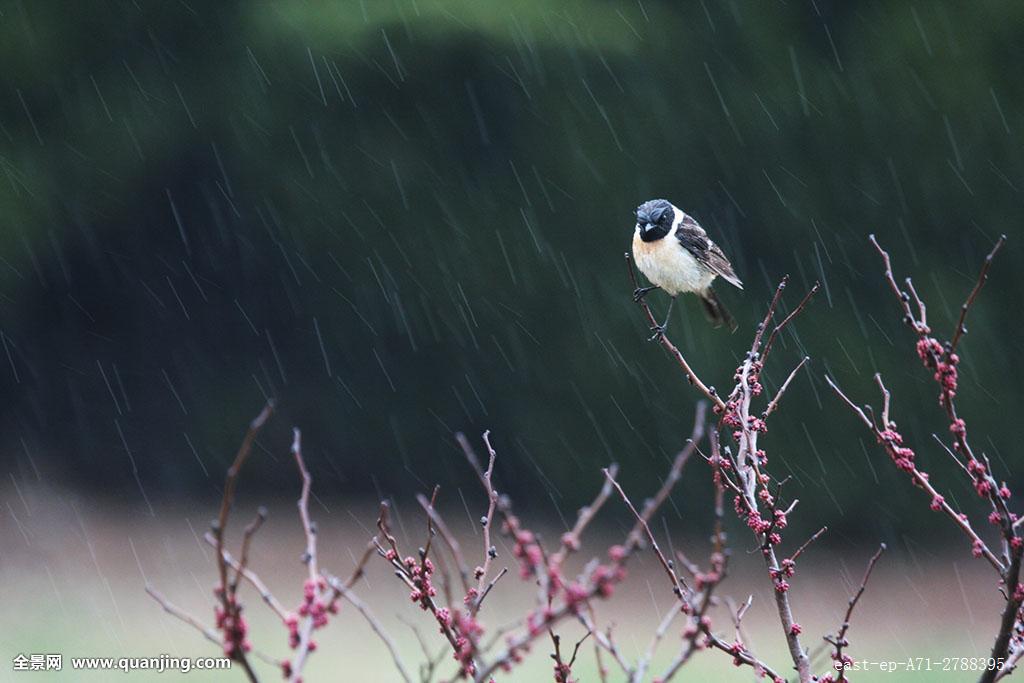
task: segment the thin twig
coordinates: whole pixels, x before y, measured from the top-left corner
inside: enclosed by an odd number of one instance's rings
[[[846,667],[843,666],[844,662],[843,648],[849,644],[846,637],[853,611],[864,592],[873,569],[882,554],[888,548],[883,542],[869,561],[863,578],[856,592],[848,601],[848,606],[838,633],[834,640],[825,639],[834,645],[835,651],[834,661],[838,670],[837,683],[845,680]]]
[[[673,356],[686,374],[690,383],[692,384],[718,408],[724,410],[725,404],[715,391],[703,383],[689,364],[681,352],[663,333],[657,337],[663,348]],[[638,303],[646,315],[652,327],[657,327],[658,323],[650,307],[642,298]],[[635,289],[639,287],[630,253],[625,254],[630,279]]]
[[[644,503],[641,519],[636,522],[628,535],[626,545],[627,551],[632,552],[641,542],[644,531],[643,526],[649,522],[667,499],[682,476],[683,469],[705,435],[707,404],[699,400],[695,410],[694,425],[690,436],[685,445],[676,455],[670,469],[658,491]]]
[[[267,517],[267,508],[260,506],[254,519],[244,530],[239,562],[237,567],[235,575],[231,582],[230,586],[233,593],[237,590],[237,586],[240,578],[248,564],[248,556],[252,538],[265,521]]]
[[[610,625],[604,633],[597,628],[595,610],[592,604],[587,604],[587,612],[580,611],[577,618],[587,631],[593,634],[597,651],[598,665],[602,680],[606,680],[608,675],[599,652],[604,651],[608,652],[624,674],[628,676],[631,670],[630,666],[615,643],[612,634],[612,629]]]
[[[384,643],[401,678],[407,683],[412,683],[412,679],[407,672],[402,662],[395,644],[393,640],[365,603],[343,583],[337,577],[327,576],[327,580],[332,589],[342,596],[355,607],[369,624],[374,632]]]
[[[905,278],[905,282],[918,310],[918,317],[920,322],[925,326],[927,326],[927,309],[925,304],[918,294],[914,286],[911,277]]]
[[[572,655],[569,661],[565,662],[563,659],[560,646],[561,640],[560,636],[554,633],[550,628],[549,633],[553,643],[554,652],[551,656],[555,663],[555,683],[568,683],[570,679],[572,666],[573,666],[577,657],[579,649],[584,641],[591,635],[590,630],[579,640],[575,644]]]
[[[882,429],[888,429],[891,423],[890,417],[891,397],[891,393],[886,387],[883,381],[880,373],[876,372],[874,376],[875,381],[881,392],[883,397],[882,422]]]
[[[223,561],[224,532],[226,527],[230,510],[233,504],[237,478],[251,451],[253,443],[274,410],[274,401],[269,401],[250,424],[232,464],[228,469],[216,527],[213,531],[217,539],[218,565],[221,589],[226,588],[228,584],[227,569]]]
[[[611,482],[606,479],[597,495],[590,505],[585,506],[579,510],[576,522],[571,530],[562,536],[560,549],[551,556],[551,562],[553,566],[560,567],[568,555],[579,548],[581,535],[600,510],[609,497],[612,489]],[[607,468],[614,478],[618,473],[618,463],[611,463]]]
[[[656,630],[643,656],[641,656],[629,678],[630,683],[640,683],[643,679],[649,666],[652,661],[658,647],[663,639],[666,632],[673,622],[682,612],[674,603],[663,618]]]
[[[951,458],[960,468],[963,472],[969,476],[972,476],[969,470],[958,457],[942,440],[937,434],[933,433],[932,436],[935,441],[942,447]]]
[[[216,591],[224,616],[232,623],[238,623],[240,616],[240,607],[229,584],[228,567],[224,559],[224,545],[226,528],[230,511],[233,505],[238,476],[250,453],[255,440],[273,412],[274,402],[269,400],[256,418],[251,422],[233,461],[227,472],[217,521],[212,530],[216,538],[217,562],[219,583]],[[253,682],[256,678],[251,666],[247,659],[244,643],[224,642],[228,654],[233,660],[239,662],[246,674]]]
[[[474,603],[478,612],[484,601],[496,584],[508,571],[508,567],[503,567],[488,583],[487,585]]]
[[[951,342],[944,344],[932,337],[926,321],[924,304],[908,278],[909,294],[901,291],[895,282],[889,255],[872,235],[869,239],[882,258],[885,269],[885,277],[902,308],[905,320],[918,336],[917,353],[940,387],[939,402],[949,423],[954,442],[953,449],[967,461],[966,472],[980,496],[988,499],[993,511],[990,517],[1001,531],[1002,559],[998,558],[971,528],[966,516],[958,514],[930,484],[926,473],[919,471],[913,461],[913,452],[902,445],[902,438],[888,419],[888,393],[877,375],[876,380],[884,395],[886,407],[883,411],[884,433],[865,414],[870,408],[858,409],[829,378],[829,384],[866,424],[893,459],[912,476],[914,483],[932,495],[932,508],[944,511],[972,540],[972,554],[984,556],[998,572],[1005,599],[999,628],[990,655],[992,661],[1002,662],[1011,656],[1014,637],[1019,638],[1018,614],[1023,599],[1018,589],[1024,551],[1024,544],[1006,500],[1009,495],[992,474],[991,466],[986,457],[977,458],[968,442],[966,422],[958,416],[955,404],[959,359],[954,351],[966,330],[963,322],[985,283],[993,260],[1005,240],[1001,235],[982,264],[977,281],[961,308],[960,316]],[[982,672],[979,683],[989,683],[1006,674],[1004,669],[994,669]],[[919,307],[916,319],[910,305],[911,294]],[[959,458],[954,456],[955,460],[964,468]]]
[[[631,669],[618,653],[610,638],[601,635],[577,605],[589,606],[591,599],[601,591],[601,584],[595,581],[587,590],[585,596],[576,603],[567,602],[557,607],[551,607],[540,613],[539,623],[533,622],[527,632],[509,640],[506,649],[490,662],[479,667],[474,679],[478,683],[489,680],[490,674],[507,665],[542,633],[569,615],[575,615],[595,636],[595,640],[609,651],[627,674]],[[693,434],[686,447],[677,454],[668,478],[655,496],[645,504],[643,512],[639,513],[630,505],[637,520],[623,544],[625,551],[613,564],[621,568],[632,553],[638,548],[645,533],[653,540],[648,523],[671,492],[685,463],[696,449],[696,444],[703,435],[706,404],[698,403]],[[475,454],[464,437],[457,435],[467,459],[482,481],[483,471]],[[518,523],[508,511],[508,506],[499,499],[498,509],[513,525]],[[669,567],[668,571],[674,578],[673,585],[677,587],[683,584]],[[662,553],[663,566],[668,567],[668,562]],[[680,589],[679,600],[685,599]]]
[[[795,562],[805,549],[828,530],[828,526],[824,526],[816,532],[806,541],[791,555],[790,559]]]
[[[293,431],[293,441],[291,450],[302,480],[301,494],[297,504],[306,542],[306,549],[302,558],[307,567],[308,579],[318,599],[322,599],[317,557],[317,529],[310,517],[308,507],[312,478],[303,460],[301,446],[301,432],[297,427]],[[302,679],[302,671],[311,649],[312,634],[314,629],[314,616],[310,614],[304,618],[299,630],[299,643],[291,663],[289,683],[299,683]]]
[[[470,612],[474,617],[480,608],[492,560],[496,554],[491,544],[491,529],[499,495],[492,484],[493,472],[497,455],[490,441],[490,430],[484,432],[483,439],[489,455],[487,469],[483,472],[482,479],[488,498],[488,508],[487,513],[482,523],[483,529],[484,561],[478,577],[476,598],[470,606]]]
[[[399,551],[396,540],[389,527],[389,512],[390,508],[386,501],[381,502],[377,523],[378,528],[388,544],[390,549],[385,549],[379,542],[376,537],[371,541],[374,545],[378,554],[387,560],[393,569],[396,576],[407,586],[412,590],[421,593],[419,603],[424,609],[428,610],[440,626],[440,630],[447,640],[453,652],[458,655],[461,649],[458,637],[447,620],[440,619],[438,615],[439,609],[432,596],[420,590],[417,586],[410,568],[406,566]],[[427,560],[426,556],[421,556],[421,564],[416,568],[422,572]],[[470,661],[468,667],[477,669],[477,662]]]
[[[977,297],[987,280],[990,267],[995,256],[1006,240],[1006,234],[1000,236],[990,252],[985,258],[976,283],[965,302],[962,306],[958,322],[953,336],[950,345],[951,352],[955,351],[962,335],[966,332],[964,325],[968,312],[973,305]]]
[[[882,258],[884,266],[884,276],[886,280],[900,304],[904,314],[904,320],[919,335],[929,334],[930,330],[922,316],[915,316],[911,308],[908,295],[900,289],[893,274],[890,256],[879,244],[874,234],[870,234],[868,239]]]
[[[763,320],[756,330],[752,347],[756,349],[759,348],[764,334],[767,330],[768,326],[772,319],[780,301],[783,293],[788,284],[789,278],[789,274],[783,276],[776,288]]]
[[[809,356],[805,356],[801,360],[791,372],[787,378],[778,390],[775,396],[768,405],[764,413],[765,418],[773,413],[777,408],[780,400],[797,373],[809,360]]]
[[[459,574],[464,593],[469,592],[469,579],[470,571],[463,555],[459,541],[449,529],[441,516],[434,507],[431,501],[421,494],[416,494],[417,501],[431,519],[435,528],[448,548],[450,553],[455,561]]]
[[[673,592],[685,607],[689,607],[686,595],[687,591],[684,583],[674,569],[672,563],[666,558],[650,528],[648,522],[635,507],[609,470],[605,468],[602,472],[615,488],[642,528],[654,552],[673,585]]]
[[[718,637],[710,633],[706,635],[708,645],[732,655],[738,661],[752,667],[757,671],[762,671],[774,680],[786,680],[781,674],[773,669],[767,664],[753,655],[750,651],[745,648],[737,650],[731,645],[723,641]]]
[[[973,547],[977,547],[988,562],[1002,575],[1005,570],[1003,563],[989,548],[973,528],[965,516],[956,511],[934,487],[926,476],[915,467],[910,473],[915,483],[929,495],[931,499],[969,538]],[[832,389],[850,408],[883,445],[892,457],[891,451],[893,446],[884,439],[878,428],[862,409],[853,402],[827,374],[824,379]]]
[[[238,573],[256,589],[264,603],[268,605],[283,622],[288,617],[288,610],[274,596],[259,576],[249,567],[242,567],[239,561],[234,558],[228,551],[223,550],[224,562]],[[211,532],[204,535],[204,540],[209,545],[216,549],[216,539],[214,534]]]
[[[440,489],[440,485],[435,485],[427,506],[427,538],[425,543],[421,552],[424,558],[430,555],[431,546],[435,535],[434,524],[435,515],[429,513],[435,509],[437,499]]]
[[[772,348],[776,338],[792,321],[797,316],[804,310],[821,285],[816,281],[795,309],[779,323],[772,331],[765,344],[763,353],[761,355],[762,361],[767,358]]]
[[[196,618],[189,614],[166,599],[161,593],[151,586],[147,584],[144,589],[165,611],[200,632],[205,638],[219,647],[223,646],[222,640],[218,633],[201,622]]]

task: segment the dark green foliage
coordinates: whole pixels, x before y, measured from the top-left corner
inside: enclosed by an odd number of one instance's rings
[[[647,336],[622,264],[638,202],[663,195],[696,216],[731,257],[747,291],[720,293],[741,326],[734,336],[706,325],[696,299],[680,302],[671,332],[706,382],[725,387],[779,277],[791,273],[790,306],[816,278],[826,287],[780,348],[764,381],[771,392],[805,352],[813,358],[809,372],[795,381],[766,441],[796,479],[791,492],[841,532],[879,534],[851,513],[871,499],[881,528],[905,529],[929,513],[875,452],[820,380],[828,368],[854,396],[872,392],[871,373],[881,369],[894,393],[894,415],[937,477],[950,465],[928,434],[943,427],[933,387],[915,357],[865,235],[873,231],[893,253],[899,275],[914,275],[934,325],[950,325],[995,235],[1007,231],[1011,240],[968,324],[961,405],[999,473],[1012,436],[1001,420],[1018,402],[1017,305],[1022,287],[1014,226],[1021,218],[1024,7],[1006,3],[714,3],[354,1],[330,4],[293,1],[274,3],[17,3],[4,6],[0,23],[0,324],[13,366],[0,356],[3,447],[18,476],[35,476],[21,440],[43,474],[137,496],[120,427],[148,491],[213,492],[244,423],[271,392],[282,412],[265,443],[275,457],[255,458],[251,476],[271,485],[287,473],[285,426],[301,425],[323,494],[409,490],[468,482],[450,434],[491,428],[502,451],[500,478],[519,503],[570,514],[600,482],[600,466],[617,459],[631,490],[653,485],[690,428],[695,393]],[[699,509],[711,490],[701,464],[695,461],[678,502],[683,513]],[[183,432],[211,473],[208,481]]]

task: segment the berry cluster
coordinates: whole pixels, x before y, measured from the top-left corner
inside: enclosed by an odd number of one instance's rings
[[[223,589],[217,588],[214,594],[220,599],[220,603],[215,607],[215,626],[222,633],[224,654],[228,657],[234,659],[251,650],[251,644],[247,638],[248,630],[248,625],[242,613],[242,606],[237,601],[234,591],[228,591],[225,599]]]
[[[325,603],[323,596],[327,588],[326,580],[321,577],[317,580],[307,579],[303,586],[303,600],[295,612],[290,613],[284,618],[284,623],[288,631],[288,640],[290,649],[295,649],[299,647],[301,641],[300,630],[300,618],[311,617],[311,625],[314,630],[322,628],[327,625],[330,615],[338,614],[338,602],[335,598]],[[310,639],[309,646],[309,651],[314,651],[317,646],[315,640]]]

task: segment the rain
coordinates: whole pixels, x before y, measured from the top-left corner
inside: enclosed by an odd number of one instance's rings
[[[456,596],[444,605],[464,609],[456,545],[471,573],[487,564],[477,618],[493,650],[470,657],[481,672],[521,633],[546,579],[519,571],[530,548],[506,517],[514,513],[551,559],[600,492],[609,493],[565,560],[564,577],[586,582],[638,523],[650,501],[659,501],[620,585],[588,613],[572,609],[503,680],[551,680],[562,664],[576,681],[654,680],[688,647],[656,545],[681,582],[690,563],[706,573],[721,549],[729,570],[713,594],[677,587],[694,608],[705,594],[716,637],[745,643],[740,653],[694,651],[677,680],[749,680],[759,661],[800,681],[776,608],[778,584],[761,559],[771,542],[714,482],[753,441],[720,422],[745,366],[757,388],[749,417],[767,422],[757,440],[787,519],[778,562],[810,539],[788,593],[810,661],[820,674],[837,648],[857,661],[990,657],[1010,583],[1022,472],[1012,437],[1022,375],[1018,301],[1024,290],[1017,230],[1021,218],[1024,7],[949,2],[768,3],[569,0],[213,3],[98,0],[60,5],[14,0],[0,5],[0,623],[2,668],[30,655],[63,654],[63,671],[11,672],[11,680],[107,680],[111,673],[70,669],[75,657],[223,657],[233,589],[219,585],[218,541],[234,560],[253,655],[226,672],[191,671],[188,680],[277,680],[301,659],[303,680],[473,680],[428,606],[401,560],[426,546]],[[635,209],[662,197],[699,222],[744,286],[712,285],[738,327],[712,326],[696,294],[677,296],[663,341],[649,328],[669,311],[665,290],[633,300]],[[302,607],[306,580],[341,606],[295,648],[270,599],[243,576],[248,567],[289,612]],[[227,480],[253,419],[272,404],[237,474],[226,530],[218,527]],[[786,320],[762,369],[751,343],[771,306],[768,329]],[[831,643],[868,566],[871,578],[851,620],[848,647]],[[911,481],[896,449],[907,447],[926,481]],[[884,680],[930,680],[930,673],[903,668]],[[707,410],[706,430],[690,445],[695,415]],[[979,680],[980,670],[955,670],[941,680]],[[485,523],[492,491],[501,492],[491,531]],[[403,554],[390,566],[386,528]],[[667,476],[692,444],[678,480]],[[493,480],[481,487],[493,446]],[[168,676],[136,669],[133,681]]]

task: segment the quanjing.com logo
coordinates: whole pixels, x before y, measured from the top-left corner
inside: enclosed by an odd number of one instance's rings
[[[71,668],[77,670],[118,670],[125,673],[140,670],[162,673],[170,671],[184,673],[199,669],[206,670],[221,670],[230,669],[232,662],[227,658],[202,657],[198,658],[178,657],[163,654],[156,657],[70,657]],[[63,666],[63,656],[59,654],[48,654],[36,653],[28,655],[21,653],[13,658],[13,671],[20,672],[61,671]]]
[[[13,671],[58,671],[62,669],[62,654],[40,654],[42,653],[31,654],[27,656],[20,652],[13,660]]]

